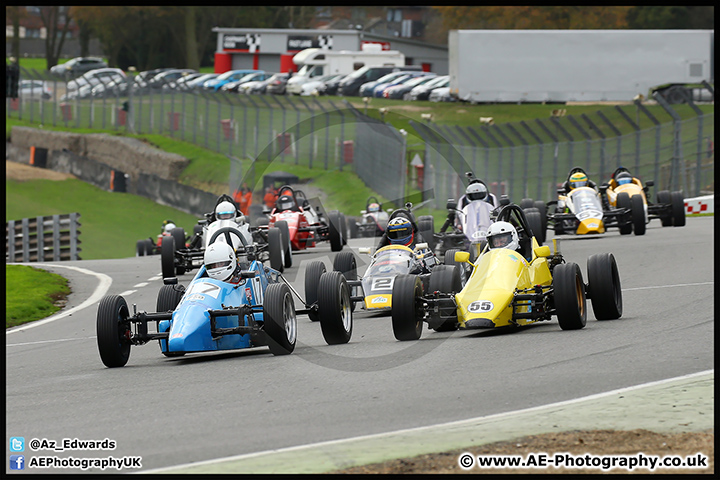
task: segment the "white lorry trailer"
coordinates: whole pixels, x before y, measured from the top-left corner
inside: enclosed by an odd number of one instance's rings
[[[312,79],[331,74],[348,74],[364,66],[402,66],[406,63],[404,54],[396,50],[382,50],[382,46],[378,44],[362,44],[362,51],[351,51],[345,50],[335,51],[316,48],[310,48],[302,50],[293,57],[293,63],[298,66],[298,70],[289,80],[286,87],[288,93],[297,94],[301,93],[302,84]]]
[[[458,99],[475,103],[522,102],[564,102],[631,101],[639,94],[647,96],[657,89],[669,103],[684,103],[686,91],[697,100],[714,99],[714,30],[451,30],[448,36],[450,93]],[[701,84],[705,87],[692,89]]]

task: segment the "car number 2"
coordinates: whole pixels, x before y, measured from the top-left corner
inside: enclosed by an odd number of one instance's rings
[[[468,311],[473,313],[486,312],[493,310],[494,306],[491,301],[476,301],[471,303],[468,307]]]
[[[394,277],[386,277],[382,278],[374,278],[371,287],[372,290],[391,290],[393,286],[394,281]]]

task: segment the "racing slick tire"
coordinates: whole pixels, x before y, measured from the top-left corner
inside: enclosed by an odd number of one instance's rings
[[[675,191],[670,194],[670,202],[672,206],[672,218],[673,226],[678,227],[685,226],[686,222],[684,202],[684,198],[681,191]]]
[[[110,368],[125,366],[129,358],[131,345],[128,335],[131,330],[127,303],[123,297],[118,295],[109,295],[102,298],[98,306],[96,328],[98,348],[102,362]]]
[[[358,238],[358,226],[357,222],[358,222],[357,218],[353,217],[352,216],[349,220],[349,238]]]
[[[663,227],[673,226],[672,207],[671,205],[670,208],[664,211],[661,217],[661,223]],[[671,204],[670,191],[666,190],[661,191],[657,192],[657,204],[667,205]]]
[[[586,326],[587,318],[587,303],[585,289],[580,268],[577,264],[570,262],[557,265],[553,270],[554,303],[559,325],[564,330],[570,330],[581,329]]]
[[[146,254],[146,246],[145,244],[146,240],[138,240],[136,243],[136,256],[145,256]]]
[[[540,200],[534,201],[534,207],[537,208],[541,215],[542,225],[542,237],[544,243],[546,239],[547,225],[547,208],[546,203]]]
[[[341,230],[341,225],[340,213],[337,211],[332,211],[328,213],[329,231],[329,239],[331,247],[331,251],[336,252],[342,250],[343,246],[343,240]]]
[[[602,253],[600,254],[594,254],[589,257],[587,262],[588,284],[588,297],[590,298],[594,313],[597,320],[606,320],[617,319],[622,316],[623,306],[621,285],[617,265],[614,256],[609,253]]]
[[[632,220],[634,235],[644,235],[646,230],[645,214],[644,203],[641,195],[634,195],[630,197],[631,203]]]
[[[342,273],[338,271],[331,271],[321,275],[318,287],[318,312],[323,336],[327,344],[332,345],[348,343],[351,337],[353,328],[352,307],[350,296],[350,290],[346,280]]]
[[[289,229],[288,225],[286,221],[278,221],[273,225],[280,230],[282,235],[282,243],[284,250],[284,267],[288,268],[292,267],[293,260],[292,257],[292,247],[290,239]]]
[[[270,267],[280,272],[284,272],[284,261],[283,240],[281,230],[274,227],[268,228],[268,246]]]
[[[147,239],[143,242],[145,242],[145,255],[153,255],[157,253],[155,249],[155,246],[151,239]]]
[[[460,280],[462,285],[465,284],[469,275],[468,268],[470,266],[463,262],[463,263],[455,261],[454,256],[456,252],[464,250],[458,249],[449,249],[445,252],[443,261],[445,266],[455,266],[460,274]],[[434,273],[435,268],[433,268]]]
[[[156,306],[156,312],[170,312],[174,311],[185,293],[185,288],[181,285],[163,285],[158,294]]]
[[[185,234],[184,229],[180,227],[176,227],[171,230],[171,235],[174,239],[175,243],[175,247],[177,250],[186,248],[185,239]]]
[[[402,274],[397,276],[393,285],[392,298],[392,308],[391,312],[393,333],[396,339],[401,341],[418,340],[422,333],[424,313],[422,303],[420,299],[423,293],[423,289],[422,282],[419,276]]]
[[[175,277],[175,250],[174,239],[172,236],[168,236],[163,239],[161,246],[161,269],[163,278]]]
[[[629,195],[625,192],[620,192],[617,197],[616,204],[617,208],[621,208],[628,209],[632,211],[632,207]],[[632,233],[633,228],[633,224],[631,220],[631,222],[623,223],[622,221],[618,221],[620,234],[625,235]],[[624,220],[627,217],[623,217]]]
[[[289,354],[293,352],[296,344],[297,336],[297,319],[294,307],[293,299],[289,287],[284,283],[281,282],[269,284],[265,292],[265,299],[263,306],[264,330],[267,336],[267,343],[271,353],[276,356]]]
[[[531,208],[534,207],[534,202],[532,198],[522,198],[521,201],[519,205],[521,209],[526,210],[527,208]]]
[[[264,226],[268,225],[269,221],[268,217],[264,215],[259,217],[255,220],[255,226]]]
[[[313,261],[306,267],[305,272],[304,287],[305,285],[305,299],[308,306],[312,305],[318,301],[318,289],[320,277],[327,271],[324,263],[320,261]],[[308,315],[311,321],[315,322],[321,320],[316,312],[309,312]]]
[[[203,230],[203,226],[198,224],[197,224],[193,226],[193,235],[200,235],[201,237]]]
[[[430,250],[435,251],[434,227],[434,218],[430,215],[423,215],[418,218],[418,230],[423,239],[423,241],[427,243]]]
[[[355,257],[352,251],[348,252],[341,252],[336,255],[333,261],[333,270],[341,272],[347,281],[357,281],[357,265]],[[354,311],[356,306],[355,302],[351,302],[351,310]]]
[[[445,264],[434,266],[429,277],[428,291],[431,293],[437,291],[444,293],[458,293],[462,288],[460,272],[458,266]],[[429,324],[432,329],[438,332],[458,330],[457,311],[455,307],[439,308],[439,314],[443,317],[452,317],[445,320],[438,325]]]
[[[344,214],[340,212],[341,234],[342,232],[343,245],[347,245],[347,240],[348,234],[346,218]]]
[[[533,207],[525,210],[525,215],[532,234],[537,240],[539,246],[542,246],[544,242],[544,237],[543,235],[541,213],[535,208]]]

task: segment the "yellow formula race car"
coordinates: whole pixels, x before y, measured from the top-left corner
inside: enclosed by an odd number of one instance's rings
[[[634,212],[642,209],[644,225],[648,223],[652,219],[660,219],[662,226],[684,226],[686,222],[685,214],[684,197],[681,191],[669,191],[665,190],[657,192],[657,203],[649,202],[647,193],[649,188],[655,184],[649,180],[644,187],[639,179],[635,177],[624,167],[619,167],[612,175],[608,183],[600,187],[600,191],[607,196],[607,208],[619,208],[630,209]],[[630,233],[631,229],[644,231],[644,226],[633,215],[633,226],[620,227],[621,234]]]
[[[429,280],[436,288],[426,288],[416,275],[399,275],[395,280],[393,289],[392,324],[395,337],[399,340],[415,340],[420,338],[424,321],[433,329],[453,327],[463,329],[517,327],[549,320],[555,315],[562,330],[582,329],[587,323],[587,298],[591,299],[596,318],[600,320],[621,318],[622,312],[622,295],[619,274],[614,256],[609,253],[591,255],[587,260],[588,283],[584,283],[579,266],[564,259],[557,249],[557,240],[553,240],[556,251],[552,253],[549,246],[540,246],[532,233],[523,210],[517,205],[509,204],[499,212],[497,222],[503,221],[512,224],[517,232],[519,247],[517,251],[505,248],[484,249],[472,266],[472,274],[463,288],[458,291],[453,289],[451,275],[441,281],[433,281],[433,271]],[[454,259],[459,262],[468,262],[468,252],[457,252]]]

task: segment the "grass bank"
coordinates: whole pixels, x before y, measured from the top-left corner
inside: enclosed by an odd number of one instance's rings
[[[6,328],[15,326],[48,317],[63,307],[58,303],[65,299],[70,292],[67,279],[61,276],[32,267],[20,265],[6,265]]]

